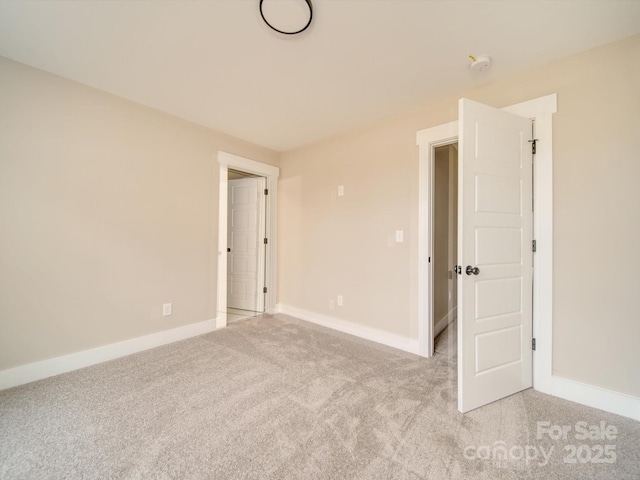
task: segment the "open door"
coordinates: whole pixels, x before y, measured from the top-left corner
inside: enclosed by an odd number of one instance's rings
[[[458,281],[458,410],[464,413],[532,386],[532,144],[532,121],[467,99],[461,99],[459,105],[459,188]]]
[[[265,245],[263,243],[265,236],[265,208],[264,191],[265,179],[261,177],[228,180],[228,202],[227,253],[228,257],[227,266],[227,307],[232,308],[258,312],[264,312],[264,295],[263,288],[265,283],[264,264]]]

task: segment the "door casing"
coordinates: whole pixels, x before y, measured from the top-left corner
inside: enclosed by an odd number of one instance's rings
[[[552,116],[557,110],[557,95],[553,94],[503,108],[505,111],[534,120],[534,136],[537,140],[534,161],[534,174],[533,197],[534,205],[533,236],[537,244],[537,250],[534,257],[533,300],[533,333],[537,346],[533,361],[533,388],[546,391],[552,379],[552,335],[553,251],[553,179]],[[417,132],[417,143],[419,147],[419,184],[418,303],[419,356],[430,357],[433,353],[433,327],[431,290],[433,269],[429,260],[433,255],[433,220],[432,216],[434,152],[436,147],[458,142],[458,122],[454,121]]]

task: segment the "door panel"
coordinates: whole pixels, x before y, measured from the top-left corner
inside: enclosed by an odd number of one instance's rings
[[[485,267],[499,264],[514,265],[519,263],[522,256],[522,233],[520,229],[505,227],[484,227],[476,226],[475,231],[476,241],[474,258],[471,259],[474,264],[479,267]]]
[[[506,213],[515,214],[520,214],[521,202],[521,186],[518,179],[501,177],[490,175],[476,175],[477,212],[494,213],[502,214]]]
[[[521,336],[521,326],[513,326],[498,330],[492,330],[485,333],[481,333],[476,336],[476,350],[485,353],[477,358],[475,373],[478,374],[495,368],[504,366],[519,361],[522,355],[520,338]]]
[[[463,274],[459,276],[458,341],[458,407],[461,412],[468,411],[532,386],[532,354],[531,347],[532,325],[532,188],[531,121],[466,99],[461,99],[459,115],[460,128],[459,143],[459,264],[463,266]],[[467,265],[479,268],[478,274],[465,273]]]
[[[475,316],[476,320],[495,317],[500,315],[519,314],[522,309],[521,298],[522,300],[522,278],[507,278],[492,280],[476,280],[476,305]]]
[[[227,307],[261,312],[264,308],[264,296],[262,292],[264,281],[264,271],[261,267],[264,247],[262,241],[264,234],[264,197],[262,193],[264,189],[264,178],[242,178],[228,181],[228,244],[227,281]]]

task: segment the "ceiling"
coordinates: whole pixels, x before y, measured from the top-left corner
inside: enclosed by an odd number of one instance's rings
[[[308,30],[297,36],[285,36],[272,31],[261,21],[257,0],[167,1],[59,1],[37,2],[4,0],[0,2],[0,55],[77,81],[277,151],[289,150],[331,135],[421,105],[438,98],[640,32],[640,1],[596,0],[533,1],[523,0],[476,1],[434,0],[313,0],[313,22]],[[296,20],[301,8],[307,8],[302,0],[265,0],[266,13],[287,15],[277,27]],[[469,55],[491,55],[494,63],[489,71],[478,74],[469,70]],[[280,11],[277,2],[290,2]]]

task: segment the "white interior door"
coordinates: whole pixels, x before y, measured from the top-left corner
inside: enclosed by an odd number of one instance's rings
[[[264,178],[260,177],[247,178],[228,180],[228,214],[227,245],[228,249],[227,274],[227,307],[260,312],[264,311],[264,295],[263,291],[264,281],[264,231],[265,219]]]
[[[459,226],[458,262],[463,268],[459,276],[458,339],[458,409],[463,413],[532,386],[532,153],[531,149],[532,125],[531,120],[462,98],[459,104]]]

